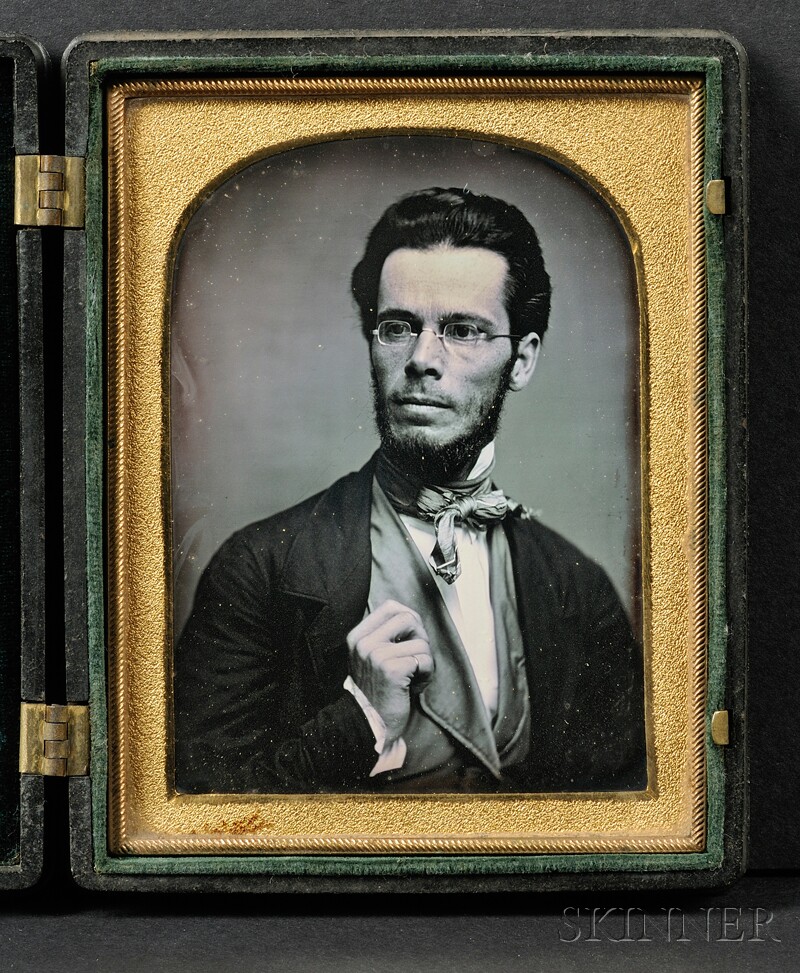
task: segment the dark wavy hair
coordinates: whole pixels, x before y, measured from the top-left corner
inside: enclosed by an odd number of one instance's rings
[[[475,194],[466,189],[433,187],[404,196],[385,211],[369,235],[363,257],[353,271],[351,282],[352,292],[360,313],[362,328],[368,341],[375,326],[377,297],[382,268],[389,255],[399,248],[424,250],[443,245],[486,248],[504,256],[509,267],[505,299],[506,308],[513,332],[522,336],[534,331],[541,339],[547,328],[550,308],[551,286],[538,238],[532,226],[518,208],[492,196]]]

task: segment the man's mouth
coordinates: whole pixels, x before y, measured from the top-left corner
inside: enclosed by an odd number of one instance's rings
[[[433,396],[421,394],[408,394],[404,395],[394,395],[390,398],[393,404],[403,407],[421,407],[444,409],[451,408],[450,403],[443,399]]]

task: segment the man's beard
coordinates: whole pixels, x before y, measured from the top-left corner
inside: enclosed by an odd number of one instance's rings
[[[391,426],[385,399],[372,372],[373,398],[376,424],[384,453],[399,469],[428,484],[443,485],[466,477],[484,447],[496,437],[499,427],[503,403],[509,388],[508,384],[515,360],[514,356],[501,375],[496,392],[488,407],[474,425],[459,436],[445,443],[431,443],[425,440],[423,430],[410,429],[403,438],[396,436]]]

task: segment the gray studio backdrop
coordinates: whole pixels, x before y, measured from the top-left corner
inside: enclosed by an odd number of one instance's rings
[[[497,196],[520,207],[537,230],[553,285],[552,315],[535,376],[527,389],[508,397],[498,442],[495,482],[605,567],[633,616],[637,615],[639,535],[638,314],[633,262],[627,241],[606,205],[570,175],[537,155],[495,144],[454,138],[397,136],[323,143],[268,158],[244,169],[214,191],[194,215],[180,244],[175,270],[171,325],[172,488],[175,632],[179,633],[188,615],[199,576],[217,548],[234,530],[303,500],[364,463],[376,448],[367,351],[349,289],[349,275],[362,253],[366,235],[387,206],[403,194],[430,186],[460,186]]]

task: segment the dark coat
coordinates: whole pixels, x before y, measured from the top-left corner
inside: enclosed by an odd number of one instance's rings
[[[194,793],[361,791],[376,787],[368,775],[375,762],[374,738],[364,714],[342,684],[348,673],[346,635],[363,618],[371,581],[370,518],[373,463],[333,484],[328,490],[288,510],[240,530],[220,548],[201,578],[192,615],[176,648],[174,663],[175,763],[177,789]],[[643,789],[646,783],[642,656],[614,588],[603,570],[560,536],[534,520],[508,516],[504,522],[512,555],[531,706],[531,742],[527,761],[509,790],[556,791]]]

